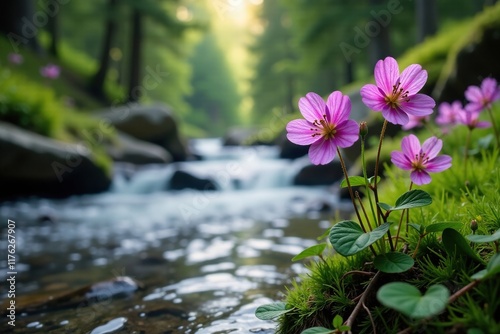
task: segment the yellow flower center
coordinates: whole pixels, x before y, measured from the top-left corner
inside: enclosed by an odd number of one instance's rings
[[[391,94],[385,97],[385,101],[391,108],[395,109],[400,106],[400,103],[404,100],[407,102],[411,101],[408,97],[409,92],[408,91],[404,91],[399,82],[397,84],[393,85],[393,89]]]
[[[337,133],[336,126],[333,124],[328,122],[326,116],[327,115],[323,115],[323,119],[313,121],[313,125],[316,126],[316,129],[312,128],[309,130],[313,131],[312,137],[320,136],[326,140],[328,140],[334,138],[335,134]]]
[[[426,165],[429,159],[426,157],[426,153],[421,152],[421,153],[415,155],[415,159],[413,160],[411,164],[414,171],[424,170],[426,169]]]

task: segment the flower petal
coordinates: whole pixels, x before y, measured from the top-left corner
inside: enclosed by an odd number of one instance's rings
[[[482,93],[479,87],[475,86],[469,86],[465,92],[465,96],[468,101],[473,102],[481,103],[482,97]]]
[[[382,111],[387,106],[387,102],[385,101],[385,97],[380,89],[376,86],[372,84],[364,85],[360,91],[360,94],[362,98],[362,102],[369,108],[375,111]]]
[[[391,152],[391,160],[394,165],[404,170],[412,170],[412,165],[410,160],[402,152],[398,151],[395,151]]]
[[[351,102],[348,96],[344,95],[339,91],[333,91],[328,98],[326,104],[328,108],[329,112],[329,119],[331,123],[335,125],[340,123],[348,119],[351,111]]]
[[[306,120],[302,119],[297,119],[289,122],[286,127],[288,140],[295,144],[302,145],[309,145],[317,141],[321,136],[312,136],[316,131],[313,129],[315,128],[311,123]]]
[[[413,161],[417,155],[419,155],[421,151],[421,148],[419,140],[415,135],[411,134],[402,138],[401,146],[403,154],[408,157],[409,160]]]
[[[475,128],[487,128],[491,127],[492,124],[490,122],[484,121],[480,121],[475,124]]]
[[[431,182],[431,178],[429,174],[426,171],[422,170],[417,170],[412,172],[411,171],[410,178],[414,184],[421,185],[427,184]]]
[[[389,108],[385,108],[382,112],[383,117],[389,122],[393,124],[395,124],[404,125],[408,123],[409,119],[408,115],[403,111],[399,109]]]
[[[351,120],[347,120],[339,124],[336,129],[337,131],[333,139],[335,145],[339,147],[344,148],[352,146],[359,138],[359,125],[355,121]]]
[[[397,61],[391,57],[387,57],[383,60],[379,60],[376,64],[374,72],[375,81],[377,86],[383,90],[386,95],[392,92],[394,84],[395,85],[399,77],[399,69]]]
[[[299,99],[299,109],[304,118],[312,123],[316,120],[324,119],[322,118],[325,113],[326,105],[323,99],[317,94],[313,92],[309,92],[306,96]]]
[[[442,140],[438,139],[438,138],[434,136],[429,138],[422,144],[422,152],[425,153],[428,159],[432,159],[436,157],[441,150],[442,148]]]
[[[309,157],[312,163],[316,165],[322,165],[330,163],[335,158],[336,150],[337,149],[333,141],[329,140],[319,140],[311,145],[309,149]]]
[[[483,80],[481,84],[481,90],[483,93],[483,95],[489,102],[493,102],[494,97],[497,95],[498,90],[498,86],[497,82],[494,78],[488,77]]]
[[[429,161],[426,166],[426,170],[429,172],[440,172],[445,170],[451,167],[452,158],[450,156],[446,155],[441,155]]]
[[[404,91],[408,91],[409,95],[413,95],[420,91],[425,84],[428,76],[427,71],[422,69],[421,65],[413,64],[404,69],[400,77],[401,89],[402,87]]]
[[[405,113],[410,114],[416,116],[426,116],[432,114],[434,108],[436,104],[434,100],[427,95],[423,94],[417,94],[409,98],[411,99],[409,102],[403,101],[400,107]]]

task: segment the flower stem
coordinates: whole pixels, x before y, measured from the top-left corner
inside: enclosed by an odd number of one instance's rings
[[[378,189],[378,178],[380,158],[381,150],[384,137],[388,122],[387,120],[384,120],[380,136],[379,143],[376,160],[375,162],[374,181],[373,191],[374,191],[375,202],[377,209],[377,218],[378,216],[377,226],[380,226],[382,223],[382,218],[383,216],[380,208],[377,203],[379,202]],[[389,244],[392,252],[394,248],[391,235],[390,230],[386,233],[388,234]]]
[[[494,120],[493,114],[490,106],[489,108],[488,106],[487,110],[489,115],[491,119],[492,126],[494,130],[497,146],[497,148],[500,147],[500,137],[498,129],[496,125],[495,118]]]
[[[365,154],[365,142],[364,137],[361,141],[361,150],[362,168],[363,176],[365,180],[365,184],[366,192],[373,218],[373,223],[376,227],[377,223],[377,219],[373,205],[370,186],[367,175],[366,165]],[[367,223],[371,226],[369,219]]]
[[[397,249],[397,245],[399,240],[399,238],[402,222],[406,213],[407,220],[406,223],[406,238],[408,235],[408,227],[409,217],[409,213],[408,209],[406,209],[402,211],[402,212],[398,226],[398,227],[395,244],[395,248]],[[409,191],[411,191],[413,185],[413,181],[412,180],[409,187]]]
[[[355,212],[361,227],[366,234],[366,228],[365,228],[360,214],[355,201],[355,197],[350,183],[346,167],[340,151],[338,147],[337,148],[337,152],[341,165],[345,178],[347,183],[348,189]]]
[[[470,146],[471,136],[472,132],[472,128],[469,128],[469,131],[467,135],[465,147],[464,158],[464,174],[466,181],[467,179],[467,168],[468,158]]]

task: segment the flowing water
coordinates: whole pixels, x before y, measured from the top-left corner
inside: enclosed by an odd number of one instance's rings
[[[125,165],[117,166],[112,189],[104,194],[74,197],[63,200],[32,199],[0,204],[0,216],[2,220],[0,274],[2,283],[8,278],[6,219],[15,220],[16,252],[16,271],[15,298],[17,309],[15,327],[8,325],[5,310],[0,321],[0,333],[274,333],[274,323],[257,319],[253,314],[259,305],[281,299],[286,286],[306,270],[303,264],[291,262],[291,258],[305,248],[317,243],[316,238],[328,228],[330,213],[323,213],[325,207],[343,209],[332,187],[295,187],[291,185],[294,174],[307,163],[307,158],[293,161],[276,159],[277,149],[273,147],[222,147],[218,139],[193,141],[192,147],[204,160],[164,166],[157,165],[134,169]],[[215,180],[219,191],[165,191],[169,178],[178,169]],[[87,292],[70,300],[58,298],[87,285],[115,279],[125,276],[140,282],[137,291],[133,282],[105,285],[97,299]],[[1,283],[2,311],[9,304],[8,284]]]

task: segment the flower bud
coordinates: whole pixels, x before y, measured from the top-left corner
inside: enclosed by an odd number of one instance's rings
[[[362,139],[364,139],[368,133],[368,129],[367,124],[365,121],[361,121],[363,122],[360,122],[360,131],[359,133]]]
[[[473,232],[474,234],[475,232],[478,228],[478,224],[476,220],[477,219],[472,219],[470,223],[470,227]]]

